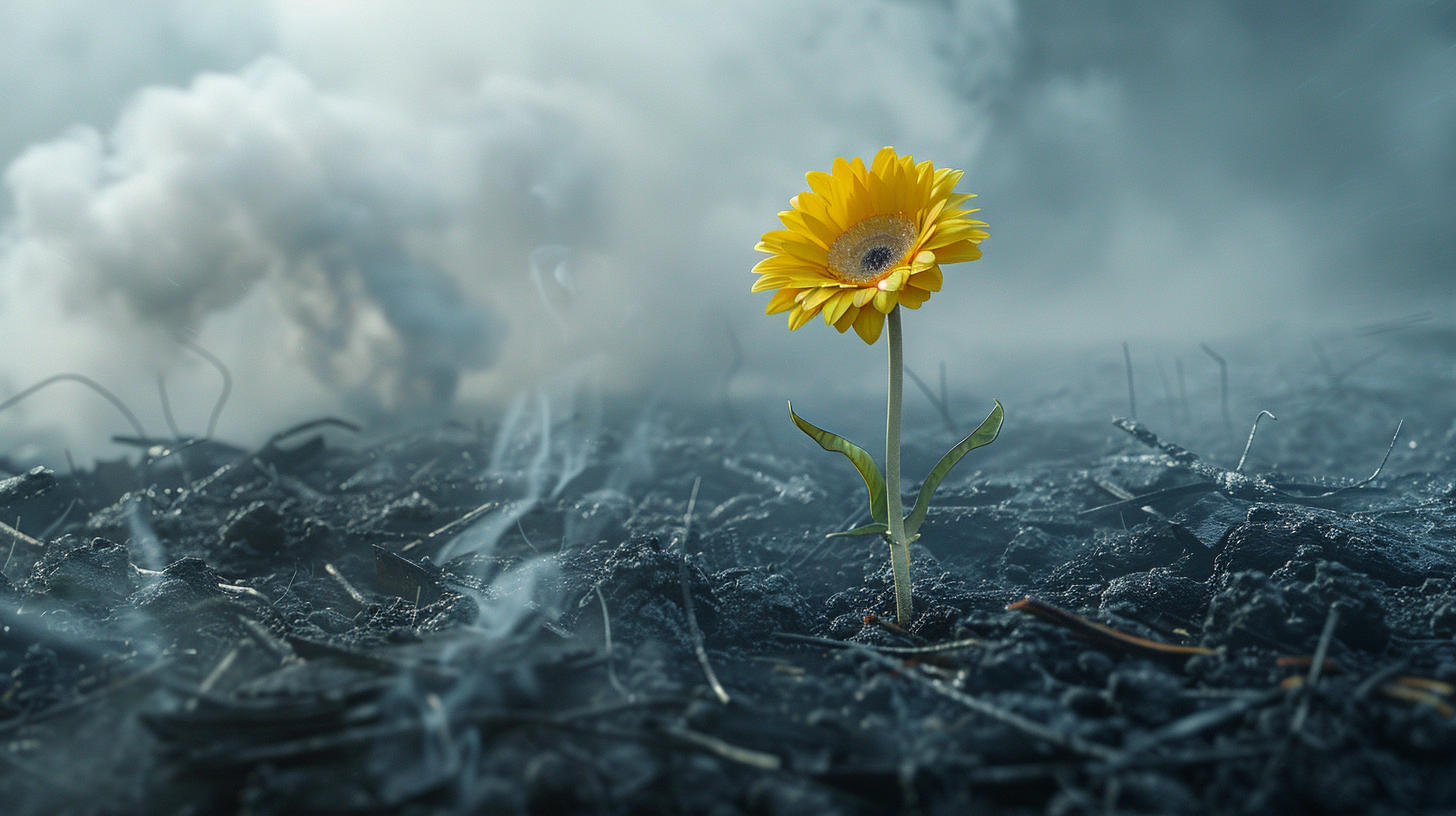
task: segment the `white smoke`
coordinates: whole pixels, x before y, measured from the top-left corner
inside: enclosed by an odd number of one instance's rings
[[[951,163],[969,162],[988,128],[981,93],[1009,61],[1011,7],[991,0],[932,5],[826,0],[798,5],[762,2],[714,10],[668,4],[421,5],[408,16],[387,5],[282,4],[276,7],[278,55],[233,74],[202,73],[184,87],[151,87],[136,94],[109,132],[83,126],[26,150],[4,175],[15,208],[0,255],[1,338],[39,351],[0,370],[0,385],[12,392],[59,370],[100,376],[156,427],[152,385],[160,372],[194,427],[215,393],[215,375],[174,341],[178,334],[195,338],[236,369],[238,390],[218,432],[236,439],[261,436],[305,414],[336,410],[377,416],[445,405],[457,395],[496,401],[600,351],[614,358],[606,382],[622,390],[670,377],[704,380],[719,376],[725,344],[721,303],[732,298],[746,317],[762,306],[745,293],[754,239],[802,183],[802,173],[840,154],[869,154],[886,142]],[[83,450],[96,450],[113,421],[83,391],[69,391],[1,420],[16,436],[55,426]]]
[[[16,242],[6,259],[31,286],[54,286],[53,294],[78,311],[114,304],[136,324],[175,333],[202,324],[214,313],[232,308],[265,280],[304,339],[301,358],[319,379],[348,393],[374,393],[384,405],[451,397],[459,371],[489,363],[494,339],[484,310],[460,301],[457,285],[405,244],[411,233],[437,231],[468,192],[442,184],[460,164],[450,132],[433,131],[365,104],[321,93],[294,68],[267,59],[238,75],[201,75],[187,90],[151,89],[140,95],[107,139],[87,128],[25,152],[5,174],[16,204]]]

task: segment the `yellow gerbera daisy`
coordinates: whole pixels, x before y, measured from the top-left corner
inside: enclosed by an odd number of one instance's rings
[[[805,177],[811,190],[791,199],[791,209],[778,214],[786,229],[767,232],[755,249],[772,254],[752,269],[759,277],[751,291],[776,290],[765,311],[769,314],[790,311],[789,329],[796,330],[817,314],[843,334],[851,325],[865,342],[873,345],[881,333],[885,318],[898,304],[915,310],[943,285],[940,265],[980,259],[979,242],[988,236],[985,223],[964,217],[977,209],[960,209],[973,195],[952,192],[963,171],[934,168],[930,161],[915,163],[912,156],[899,157],[891,146],[880,150],[867,170],[862,159],[835,158],[831,173],[811,172]]]

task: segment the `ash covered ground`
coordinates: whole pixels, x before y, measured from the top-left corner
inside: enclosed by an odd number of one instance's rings
[[[1452,465],[1456,332],[1400,325],[1323,341],[1229,345],[1227,395],[1209,357],[1196,349],[1136,369],[1139,423],[1109,421],[1131,413],[1120,353],[1036,373],[1026,394],[949,394],[953,428],[913,391],[907,485],[1001,398],[1008,411],[1001,439],[969,455],[941,488],[914,550],[916,620],[895,627],[886,547],[871,538],[825,539],[865,520],[863,488],[849,464],[794,433],[784,415],[737,406],[686,409],[667,400],[601,408],[579,390],[573,400],[526,398],[497,423],[356,434],[334,422],[294,430],[252,450],[213,441],[153,441],[142,458],[53,473],[12,463],[0,510],[24,535],[7,534],[0,601],[0,797],[9,813],[701,813],[706,814],[1447,812],[1456,806],[1456,585],[1456,471]],[[1242,472],[1235,472],[1253,415],[1265,408],[1279,417],[1262,423]],[[1405,423],[1380,475],[1369,481],[1401,420]],[[879,421],[881,402],[865,399],[865,428]]]

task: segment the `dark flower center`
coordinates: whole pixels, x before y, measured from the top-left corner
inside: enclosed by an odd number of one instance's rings
[[[917,234],[915,223],[907,217],[897,214],[879,214],[866,218],[840,235],[828,250],[829,269],[834,276],[845,283],[860,285],[872,283],[880,279],[904,259],[913,247]]]
[[[883,271],[895,258],[895,254],[891,248],[883,246],[877,246],[864,253],[861,264],[864,269],[879,272]]]

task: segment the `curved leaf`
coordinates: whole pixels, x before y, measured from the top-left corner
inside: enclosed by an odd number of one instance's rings
[[[826,538],[857,536],[875,534],[884,534],[888,532],[888,524],[878,522],[845,531],[826,534]]]
[[[840,453],[846,456],[856,468],[863,479],[869,491],[871,516],[875,521],[887,524],[887,495],[885,482],[877,466],[869,454],[862,448],[837,435],[819,428],[804,420],[794,413],[790,402],[789,407],[791,418],[796,426],[826,450]]]
[[[995,401],[995,407],[978,428],[943,456],[924,481],[913,509],[906,519],[905,528],[907,537],[915,535],[926,517],[930,500],[938,486],[949,472],[967,452],[990,443],[996,439],[1003,422],[1004,411],[999,401]]]

